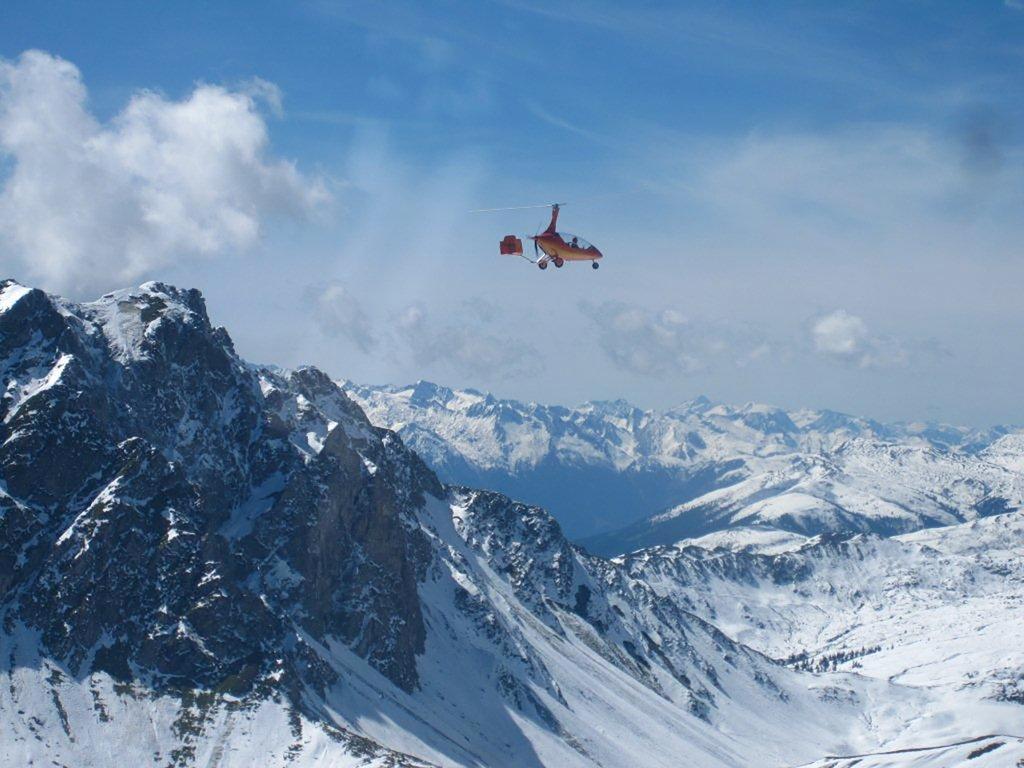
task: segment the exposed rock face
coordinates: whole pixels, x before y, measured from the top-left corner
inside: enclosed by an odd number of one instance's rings
[[[295,680],[322,687],[317,671],[302,660],[307,651],[294,626],[315,642],[337,637],[406,690],[417,686],[415,655],[422,651],[424,630],[415,583],[425,564],[422,538],[409,521],[426,493],[443,494],[437,480],[394,436],[371,427],[359,409],[320,372],[309,368],[283,376],[251,368],[239,360],[225,331],[211,327],[201,295],[154,283],[79,306],[4,282],[5,311],[0,316],[0,358],[4,366],[0,461],[4,483],[0,524],[0,570],[6,619],[40,629],[45,646],[81,676],[96,668],[125,676],[129,661],[159,686],[249,690],[257,679],[283,665]],[[305,435],[320,435],[315,449]]]

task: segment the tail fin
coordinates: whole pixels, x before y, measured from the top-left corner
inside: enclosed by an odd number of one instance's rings
[[[543,234],[552,234],[556,232],[557,220],[560,208],[559,204],[556,203],[552,205],[552,218],[548,227]]]

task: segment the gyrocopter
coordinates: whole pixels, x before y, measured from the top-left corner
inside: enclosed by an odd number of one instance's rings
[[[538,234],[526,237],[534,242],[534,256],[533,260],[524,254],[522,238],[512,235],[507,235],[500,241],[499,248],[500,254],[519,256],[537,265],[543,271],[552,263],[559,269],[568,261],[590,261],[593,269],[599,269],[599,260],[604,257],[599,249],[579,236],[557,231],[557,222],[561,204],[555,203],[547,205],[521,206],[510,208],[481,209],[475,212],[486,212],[551,207],[551,219],[547,228]]]

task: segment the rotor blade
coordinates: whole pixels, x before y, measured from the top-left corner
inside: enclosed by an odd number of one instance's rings
[[[554,205],[558,205],[563,208],[566,204],[562,203],[549,203],[547,204],[530,205],[522,206],[479,209],[469,211],[469,213],[490,212],[543,208],[550,208]]]

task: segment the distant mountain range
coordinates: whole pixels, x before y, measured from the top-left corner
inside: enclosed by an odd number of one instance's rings
[[[700,401],[649,431],[645,415],[623,405],[588,406],[548,422],[560,449],[537,439],[530,408],[430,387],[352,394],[398,408],[426,394],[427,412],[449,412],[429,403],[463,401],[447,422],[481,468],[492,454],[503,471],[554,455],[553,471],[582,455],[615,486],[639,456],[665,476],[664,494],[692,482],[698,462],[711,466],[708,489],[734,487],[794,461],[815,440],[829,434],[828,455],[840,455],[851,442],[892,446],[899,464],[880,448],[851,454],[842,472],[869,479],[924,464],[942,490],[904,489],[905,526],[980,519],[888,539],[869,533],[806,536],[774,525],[785,514],[718,528],[698,547],[686,541],[607,560],[573,545],[549,513],[496,492],[443,482],[400,435],[441,449],[446,443],[420,427],[386,428],[315,367],[282,372],[240,360],[225,329],[211,326],[201,294],[156,282],[80,304],[3,280],[0,297],[0,765],[302,766],[583,768],[839,764],[828,755],[859,755],[863,765],[911,764],[923,755],[934,765],[1012,766],[1024,757],[1019,731],[1024,663],[1016,634],[1024,598],[1019,554],[1023,536],[1013,482],[1020,475],[1013,438],[964,434],[945,445],[928,436],[837,435],[852,426],[810,430],[795,416],[756,407],[734,411]],[[472,410],[497,432],[462,433]],[[976,474],[957,484],[960,462]]]
[[[1020,508],[1024,502],[1024,432],[1011,428],[976,430],[933,424],[884,424],[831,411],[787,411],[760,404],[732,407],[701,398],[667,411],[642,410],[622,401],[587,403],[573,409],[500,399],[471,390],[454,390],[422,381],[406,387],[370,387],[341,383],[374,423],[393,429],[446,480],[494,489],[548,508],[571,536],[597,554],[613,554],[741,527],[771,528],[801,534],[868,532],[889,535],[960,522]]]

